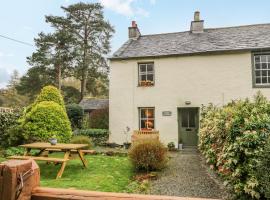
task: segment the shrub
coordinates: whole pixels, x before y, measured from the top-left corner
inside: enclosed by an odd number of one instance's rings
[[[89,149],[93,147],[92,142],[90,138],[86,136],[74,136],[73,138],[72,136],[71,143],[74,144],[88,144],[88,148],[87,146],[85,149]]]
[[[59,91],[56,87],[52,86],[47,86],[43,87],[40,93],[37,97],[34,104],[35,105],[41,102],[46,101],[52,101],[58,104],[64,108],[65,109],[63,98]]]
[[[0,113],[0,145],[6,147],[10,145],[14,145],[8,141],[12,138],[11,137],[13,138],[12,141],[19,140],[19,138],[11,135],[11,129],[15,129],[13,128],[17,127],[18,123],[17,121],[20,115],[20,112],[15,112],[11,113]]]
[[[89,120],[90,128],[101,129],[108,129],[109,125],[109,109],[107,106],[106,108],[100,109],[95,110],[90,113],[90,118]]]
[[[7,157],[17,155],[23,155],[25,151],[25,149],[20,147],[11,147],[7,148],[4,152],[4,156]]]
[[[160,141],[156,140],[155,141],[149,140],[145,140],[140,142],[139,142],[132,145],[130,150],[128,154],[131,161],[134,166],[137,170],[147,170],[145,171],[154,170],[159,170],[165,167],[165,165],[167,161],[167,150],[166,148]]]
[[[82,128],[83,116],[84,112],[82,108],[82,107],[77,104],[69,104],[66,106],[67,114],[71,123],[71,125],[73,130],[78,128],[78,129]]]
[[[262,154],[259,159],[260,161],[256,170],[256,177],[258,177],[258,179],[261,189],[261,193],[263,193],[265,198],[268,199],[270,199],[270,167],[269,169],[270,163],[270,138],[269,138],[266,146],[263,153]]]
[[[72,134],[70,122],[65,111],[62,106],[52,101],[44,101],[37,104],[32,108],[30,112],[25,115],[23,124],[22,125],[24,137],[29,141],[47,141],[55,135],[59,142],[69,142]]]
[[[169,150],[170,151],[171,151],[175,150],[175,146],[174,142],[170,142],[170,144],[169,142],[167,146]]]
[[[79,90],[71,86],[65,86],[63,85],[61,89],[62,89],[62,93],[64,98],[64,102],[67,104],[78,103],[80,100],[81,94]]]
[[[212,105],[202,108],[202,116],[200,132],[199,146],[202,153],[205,157],[211,168],[215,170],[224,177],[225,183],[230,185],[238,198],[251,199],[259,199],[264,195],[261,189],[261,184],[258,177],[255,173],[258,166],[260,156],[264,149],[266,141],[270,134],[270,103],[259,93],[252,102],[250,99],[234,101],[221,108],[216,107]]]
[[[83,129],[79,130],[79,129],[74,131],[74,135],[81,135],[90,137],[94,145],[102,146],[106,145],[107,142],[109,138],[109,131],[106,129]]]

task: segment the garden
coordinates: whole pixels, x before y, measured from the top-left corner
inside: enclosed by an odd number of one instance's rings
[[[45,86],[32,104],[21,110],[14,110],[14,112],[6,112],[0,113],[0,140],[1,142],[0,161],[4,161],[15,155],[18,156],[23,156],[25,151],[20,145],[38,142],[50,142],[57,139],[57,143],[78,144],[88,144],[84,149],[85,153],[84,158],[87,164],[87,168],[83,168],[79,156],[72,154],[70,155],[62,177],[55,180],[55,176],[62,166],[58,163],[37,161],[40,168],[41,176],[41,186],[61,188],[69,188],[111,192],[148,193],[149,185],[149,181],[154,175],[153,171],[159,170],[165,167],[167,160],[167,149],[158,140],[154,141],[142,141],[135,144],[128,150],[121,146],[108,143],[109,136],[108,125],[108,108],[93,111],[90,115],[84,115],[83,109],[77,104],[71,104],[65,105],[63,98],[58,89],[52,86]],[[63,157],[64,153],[58,152],[53,152],[46,155],[49,158],[59,158]],[[28,154],[33,157],[40,153],[33,148]]]

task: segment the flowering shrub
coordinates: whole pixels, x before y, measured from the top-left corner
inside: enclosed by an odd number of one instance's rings
[[[205,157],[211,168],[215,170],[225,178],[225,184],[229,184],[233,189],[238,198],[251,199],[260,199],[265,197],[264,192],[260,189],[262,184],[259,180],[256,172],[260,161],[261,154],[263,154],[266,142],[270,134],[270,104],[265,97],[260,94],[257,94],[252,102],[248,99],[244,100],[234,101],[221,108],[216,107],[212,105],[202,108],[202,116],[200,133],[199,146],[202,153]]]

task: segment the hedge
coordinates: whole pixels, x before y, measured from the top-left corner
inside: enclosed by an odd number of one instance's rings
[[[270,104],[265,97],[258,93],[253,102],[250,99],[234,101],[223,107],[219,108],[212,105],[202,108],[202,115],[200,133],[199,146],[202,153],[205,157],[211,168],[217,171],[225,179],[225,185],[230,186],[237,197],[237,199],[264,199],[266,195],[265,191],[261,190],[263,184],[257,175],[258,167],[265,149],[266,143],[270,136]]]
[[[106,145],[107,142],[109,138],[109,130],[105,129],[79,129],[74,131],[74,135],[80,135],[87,136],[91,138],[93,143],[98,146],[102,146]]]

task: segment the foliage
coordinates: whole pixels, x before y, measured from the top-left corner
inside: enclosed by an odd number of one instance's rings
[[[258,166],[260,156],[263,151],[266,142],[270,134],[270,103],[259,92],[252,103],[249,99],[234,101],[221,108],[211,105],[202,108],[202,116],[200,134],[200,142],[199,146],[201,151],[206,158],[211,168],[216,170],[226,179],[225,184],[231,185],[238,198],[250,199],[252,198],[257,199],[261,198],[263,194],[260,189],[262,185],[255,173]]]
[[[16,112],[8,113],[0,113],[0,145],[5,147],[8,146],[13,145],[19,140],[20,140],[19,136],[12,134],[12,130],[17,127],[17,121],[20,115],[20,112],[14,111]]]
[[[52,101],[42,101],[33,107],[30,112],[26,113],[24,117],[22,126],[23,130],[23,135],[27,141],[47,141],[55,135],[59,142],[69,142],[72,133],[71,128],[70,122],[66,113],[62,106]]]
[[[106,145],[107,142],[109,138],[109,131],[106,129],[83,129],[79,130],[79,129],[74,131],[74,135],[82,135],[87,136],[91,138],[94,145],[102,146]]]
[[[170,151],[171,151],[175,150],[175,146],[174,142],[170,142],[170,144],[169,142],[167,146],[169,150]]]
[[[35,105],[41,102],[46,101],[51,101],[56,103],[61,106],[65,109],[63,98],[59,91],[56,87],[52,86],[47,86],[43,87],[40,93],[37,97],[34,104]]]
[[[82,125],[84,112],[82,108],[82,107],[77,104],[69,104],[66,106],[67,114],[71,123],[71,124],[73,131],[74,129],[78,129],[82,128]]]
[[[167,150],[166,148],[160,141],[156,140],[146,140],[139,142],[132,145],[130,150],[128,154],[131,161],[135,168],[139,170],[147,170],[145,171],[154,170],[159,170],[165,167],[167,160]]]
[[[78,103],[80,100],[80,91],[74,87],[70,86],[64,86],[63,84],[62,89],[62,91],[64,99],[64,102],[67,104]]]
[[[7,157],[17,155],[23,155],[25,150],[24,148],[18,147],[11,147],[7,148],[4,152],[4,156]]]
[[[261,194],[262,192],[265,196],[265,198],[270,199],[270,167],[269,169],[270,163],[270,139],[269,139],[262,154],[259,158],[260,162],[259,160],[258,168],[256,170],[256,177],[258,177],[258,182],[260,183],[261,187]]]
[[[89,166],[88,168],[81,170],[81,163],[80,159],[69,160],[68,167],[66,167],[62,178],[56,180],[55,177],[61,165],[56,166],[54,165],[48,165],[43,162],[39,162],[41,173],[41,187],[66,188],[72,188],[79,189],[96,191],[113,192],[125,192],[134,174],[132,166],[127,157],[110,156],[94,155],[89,156],[84,156]],[[58,156],[63,158],[63,153]]]
[[[88,146],[84,149],[91,149],[93,145],[92,146],[92,142],[90,138],[86,136],[74,136],[73,138],[72,136],[71,143],[74,144],[88,144]]]
[[[109,109],[107,106],[106,108],[100,109],[95,110],[90,113],[89,121],[90,127],[90,128],[101,129],[108,129],[109,127]]]

